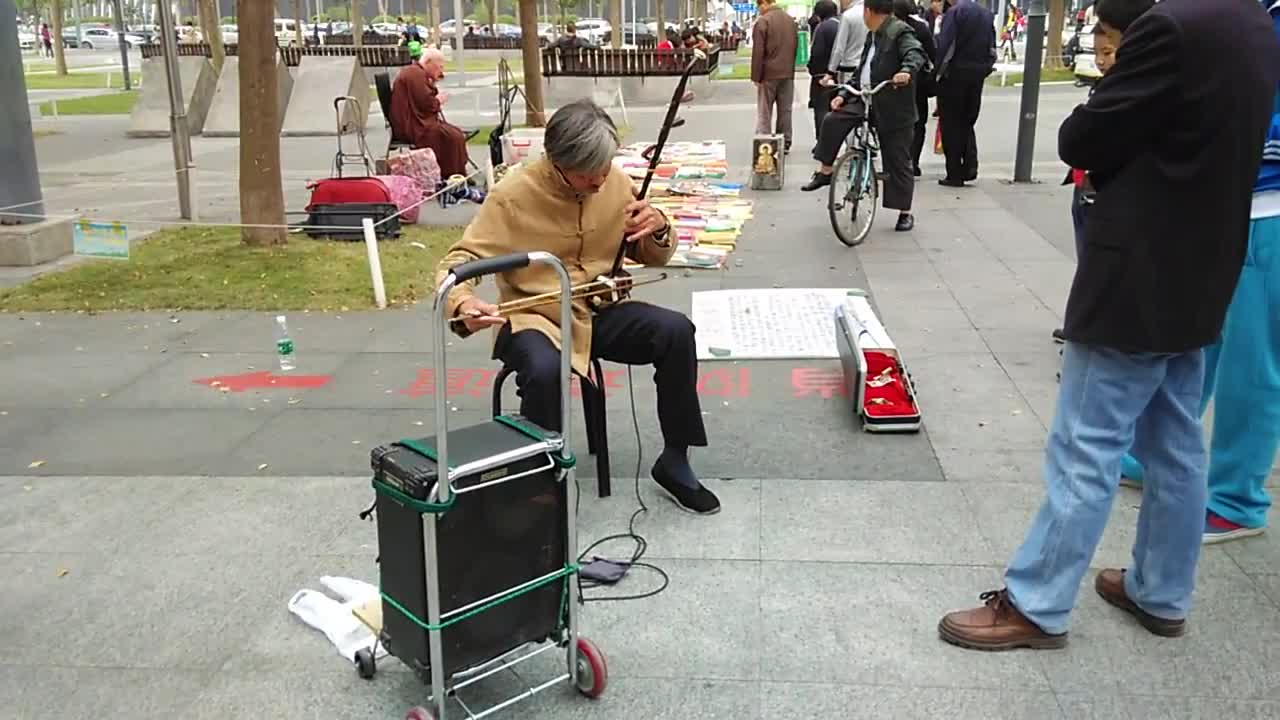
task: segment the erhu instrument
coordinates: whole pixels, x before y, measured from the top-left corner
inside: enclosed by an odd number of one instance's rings
[[[503,317],[532,308],[559,302],[561,291],[556,290],[498,304],[497,312],[489,317]],[[591,302],[594,298],[615,293],[619,283],[597,280],[571,287],[571,297],[575,299],[585,299]],[[657,274],[638,277],[627,276],[627,289],[661,281],[668,278],[668,273],[662,272]],[[457,316],[449,321],[455,323],[474,318],[473,316]]]
[[[684,120],[676,116],[691,73],[699,61],[704,61],[708,58],[701,50],[693,49],[691,58],[685,66],[674,91],[656,143],[643,151],[641,156],[649,162],[642,184],[636,196],[637,200],[645,198],[671,130],[684,124]],[[624,236],[621,241],[610,272],[597,277],[593,284],[598,284],[602,291],[590,295],[588,302],[596,311],[609,304],[617,303],[630,297],[631,289],[639,284],[622,266],[629,244]],[[674,238],[669,237],[668,242],[674,242]],[[668,232],[674,231],[669,227]]]

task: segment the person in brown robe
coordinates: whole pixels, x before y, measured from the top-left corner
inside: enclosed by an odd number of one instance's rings
[[[396,136],[411,141],[414,148],[430,148],[434,151],[443,179],[456,174],[465,175],[467,162],[466,138],[462,130],[446,122],[441,115],[443,98],[436,84],[438,80],[444,77],[443,56],[437,48],[425,48],[420,59],[401,69],[393,84],[391,102],[391,124]]]

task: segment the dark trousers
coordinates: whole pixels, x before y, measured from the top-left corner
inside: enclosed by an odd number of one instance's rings
[[[929,111],[928,97],[917,88],[916,106],[917,118],[911,145],[912,171],[918,171],[920,167],[920,162],[925,141]]]
[[[815,137],[820,136],[823,119],[830,111],[830,104],[833,93],[831,89],[819,85],[816,79],[812,79],[810,84],[809,93],[809,104],[813,112],[815,133]]]
[[[603,360],[631,365],[653,364],[657,391],[657,413],[666,446],[707,446],[707,441],[696,389],[697,363],[693,324],[684,314],[638,301],[629,301],[605,308],[593,318],[592,354]],[[515,370],[522,415],[550,430],[561,431],[559,371],[560,353],[548,337],[533,329],[511,334],[508,324],[501,329],[494,350],[494,358]]]
[[[882,208],[905,211],[911,210],[915,182],[911,157],[912,141],[915,128],[912,124],[896,129],[877,129],[882,161],[883,177]]]
[[[837,110],[828,112],[824,117],[819,133],[817,146],[814,153],[814,158],[825,166],[833,165],[847,136],[862,122],[864,115],[864,106],[860,101],[851,100]]]
[[[1091,203],[1085,201],[1084,195],[1078,185],[1073,190],[1071,213],[1072,220],[1077,264],[1081,259],[1083,247],[1084,228]]]
[[[984,78],[979,74],[956,71],[939,84],[939,103],[942,140],[946,162],[946,178],[952,181],[964,181],[976,178],[978,167],[975,128],[980,112]]]

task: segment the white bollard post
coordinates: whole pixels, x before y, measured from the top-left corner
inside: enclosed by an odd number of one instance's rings
[[[362,220],[364,238],[366,246],[376,305],[380,309],[386,309],[386,300],[376,234],[372,219],[367,217]]]
[[[192,160],[187,166],[189,195],[191,210],[191,222],[199,222],[199,203],[198,188],[195,163]]]

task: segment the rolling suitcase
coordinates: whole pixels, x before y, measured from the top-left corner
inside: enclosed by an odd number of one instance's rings
[[[363,219],[367,217],[374,221],[377,238],[382,239],[399,237],[401,220],[399,215],[401,208],[387,183],[373,175],[373,164],[367,149],[363,128],[356,128],[358,152],[348,153],[343,146],[343,102],[356,103],[355,98],[339,97],[333,101],[338,125],[338,150],[334,158],[332,177],[308,183],[307,188],[312,192],[306,209],[308,216],[303,225],[304,232],[313,237],[325,237],[338,240],[359,240],[363,238]],[[344,164],[355,160],[365,167],[364,177],[343,177]],[[401,189],[397,194],[402,198],[404,194]]]

